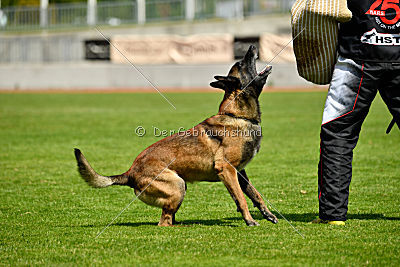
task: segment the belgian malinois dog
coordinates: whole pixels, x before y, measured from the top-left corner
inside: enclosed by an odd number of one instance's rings
[[[261,116],[258,98],[261,92],[272,67],[268,67],[262,72],[257,75],[256,64],[257,50],[255,46],[251,46],[242,60],[234,64],[227,76],[215,76],[216,81],[211,83],[211,87],[223,89],[225,93],[219,108],[218,114],[207,119],[189,130],[172,135],[161,140],[150,146],[138,155],[130,169],[121,175],[109,176],[102,176],[95,172],[79,149],[75,149],[75,154],[78,165],[78,170],[83,179],[92,187],[106,187],[112,185],[126,185],[132,187],[140,200],[147,204],[162,208],[162,214],[158,226],[172,226],[175,222],[175,216],[184,198],[186,191],[186,182],[207,181],[211,182],[222,181],[231,195],[248,226],[260,225],[251,217],[243,192],[248,196],[266,219],[274,223],[278,222],[277,218],[269,211],[260,194],[250,182],[244,168],[259,150],[261,138]]]

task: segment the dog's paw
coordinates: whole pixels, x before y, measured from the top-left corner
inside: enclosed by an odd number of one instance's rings
[[[273,214],[271,217],[271,215],[266,218],[266,219],[271,222],[275,224],[279,223],[278,222],[278,220]]]
[[[247,226],[259,226],[260,224],[258,222],[254,221],[248,221],[246,222]]]
[[[275,224],[279,223],[278,222],[278,220],[275,216],[269,220],[271,221],[271,222]]]
[[[277,217],[272,214],[273,213],[263,213],[263,217],[267,220],[275,224],[279,223],[278,222],[278,221]]]

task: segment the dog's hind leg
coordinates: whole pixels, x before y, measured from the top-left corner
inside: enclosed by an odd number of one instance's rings
[[[262,214],[264,218],[271,222],[277,224],[278,220],[275,215],[272,214],[267,207],[264,202],[260,194],[257,190],[251,183],[244,169],[239,172],[238,177],[239,183],[241,188],[246,195],[250,198],[254,205],[254,206],[258,208]]]
[[[167,199],[166,199],[164,204],[163,205],[162,210],[162,214],[158,225],[161,226],[171,226],[176,223],[175,219],[175,215],[182,203],[185,195],[186,193],[186,184],[183,179],[178,176],[179,178],[172,177],[170,186],[170,190],[172,189],[172,191],[167,192],[171,194],[171,196]],[[173,192],[173,194],[172,194],[169,192]]]
[[[184,180],[173,171],[169,169],[165,169],[156,179],[152,178],[141,178],[135,189],[135,193],[139,195],[139,199],[149,205],[156,206],[162,208],[162,214],[158,226],[173,226],[175,215],[183,201],[186,191],[186,185]]]
[[[183,197],[177,208],[175,213],[173,214],[172,221],[172,222],[174,226],[177,222],[175,218],[176,213],[179,209],[183,201]],[[187,189],[187,185],[185,181],[185,187],[184,196],[185,194]]]

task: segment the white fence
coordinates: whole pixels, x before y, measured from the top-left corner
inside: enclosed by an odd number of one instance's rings
[[[83,27],[98,24],[116,26],[122,24],[142,24],[150,22],[163,21],[185,20],[189,21],[196,20],[214,18],[232,19],[272,13],[287,13],[291,6],[294,0],[145,0],[102,2],[97,3],[95,0],[88,0],[87,2],[68,4],[55,4],[33,7],[25,7],[21,6],[11,7],[7,7],[0,10],[0,29],[5,30],[16,31],[60,27]]]

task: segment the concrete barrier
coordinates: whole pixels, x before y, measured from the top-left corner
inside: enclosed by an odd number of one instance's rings
[[[0,90],[37,90],[60,89],[72,90],[79,89],[141,89],[145,88],[152,90],[149,84],[132,66],[125,64],[114,64],[103,62],[88,63],[18,64],[0,65]],[[173,64],[165,65],[144,65],[138,66],[143,73],[155,84],[162,89],[189,89],[210,88],[209,84],[213,79],[214,75],[226,75],[233,62],[229,64],[174,65]],[[301,88],[313,86],[312,84],[305,81],[297,75],[296,66],[293,64],[273,64],[273,71],[268,81],[268,85],[276,87],[296,87]],[[259,64],[257,69],[261,69],[263,65]]]

